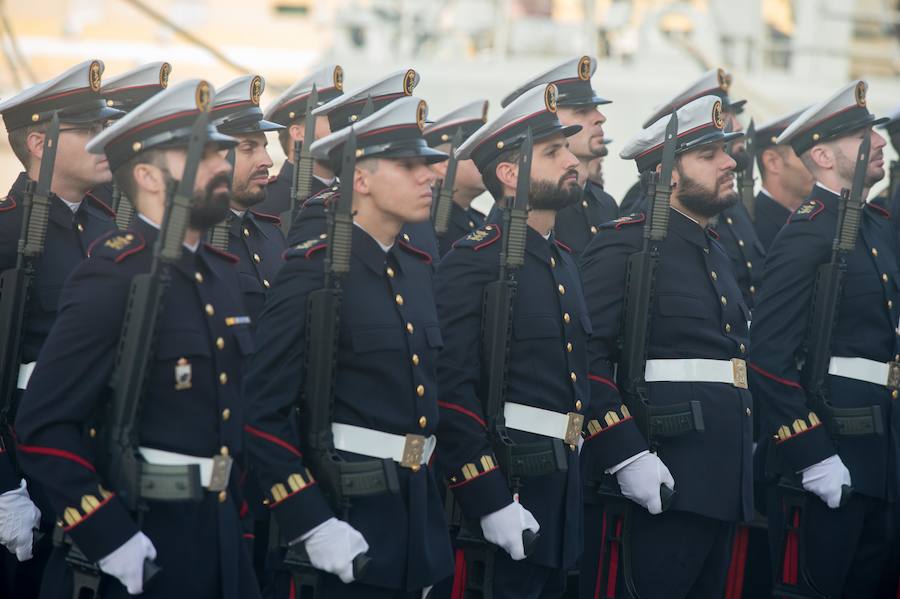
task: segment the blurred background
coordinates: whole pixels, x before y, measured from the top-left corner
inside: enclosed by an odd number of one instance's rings
[[[526,80],[565,59],[591,53],[600,60],[593,87],[614,103],[603,107],[606,135],[614,140],[603,166],[607,190],[619,200],[636,179],[635,166],[618,158],[618,152],[656,105],[680,91],[707,69],[721,66],[733,74],[732,99],[749,99],[743,120],[745,126],[751,117],[759,124],[822,99],[854,77],[869,81],[869,107],[880,114],[900,103],[900,0],[28,0],[0,0],[0,97],[6,97],[88,58],[104,60],[106,78],[148,61],[167,60],[173,67],[169,83],[200,76],[219,86],[237,76],[256,72],[268,83],[261,103],[264,108],[278,93],[322,63],[333,62],[344,67],[346,92],[398,69],[415,68],[423,77],[414,95],[427,99],[431,118],[481,96],[491,101],[491,115],[500,109],[498,100]],[[0,179],[11,182],[20,168],[3,137],[0,143]],[[277,171],[283,158],[274,137],[269,143]]]

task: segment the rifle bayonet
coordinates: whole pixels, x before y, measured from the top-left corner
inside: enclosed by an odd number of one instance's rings
[[[454,192],[456,172],[457,171],[458,161],[455,155],[455,150],[462,141],[462,129],[458,127],[452,139],[449,151],[449,159],[445,176],[439,187],[439,191],[434,209],[434,225],[435,231],[439,236],[446,234],[448,230]]]

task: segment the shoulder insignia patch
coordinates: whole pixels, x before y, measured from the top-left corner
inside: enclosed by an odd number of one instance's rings
[[[111,231],[110,233],[97,239],[88,249],[88,257],[108,258],[118,263],[131,255],[138,253],[146,247],[145,241],[139,233],[130,231]]]
[[[432,264],[432,256],[428,253],[414,246],[402,239],[398,239],[398,245],[408,253],[422,260],[427,264]]]
[[[477,251],[494,243],[502,236],[502,232],[499,226],[495,224],[488,224],[471,232],[453,244],[453,248],[462,247],[466,247]]]
[[[800,221],[811,221],[824,210],[825,206],[821,201],[814,199],[810,199],[799,207],[789,216],[788,223]]]
[[[627,215],[602,224],[600,227],[601,230],[606,230],[613,229],[618,230],[627,225],[639,224],[645,221],[646,217],[644,213],[632,213],[634,214]]]
[[[0,200],[0,212],[8,211],[13,209],[17,206],[15,199],[12,195],[10,195]]]
[[[283,254],[283,258],[296,257],[302,256],[307,259],[308,259],[316,252],[327,247],[327,237],[324,233],[323,236],[311,239],[289,247]]]
[[[280,217],[276,215],[260,212],[255,210],[251,210],[252,214],[262,221],[269,222],[280,225],[282,221]]]
[[[91,205],[99,209],[111,218],[116,219],[116,213],[111,207],[101,200],[92,194],[93,193],[88,192],[85,197],[91,201]]]
[[[890,219],[891,215],[890,211],[882,205],[880,197],[866,203],[866,207],[870,209],[880,216],[886,219]]]
[[[208,243],[204,242],[203,247],[212,254],[217,256],[232,264],[237,264],[239,261],[239,257],[226,251],[220,249]]]
[[[555,244],[560,248],[567,252],[571,254],[573,250],[569,246],[557,239],[554,239]]]

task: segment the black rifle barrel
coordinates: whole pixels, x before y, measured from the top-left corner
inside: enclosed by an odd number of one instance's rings
[[[449,222],[453,200],[456,174],[458,165],[458,161],[455,155],[455,150],[462,141],[462,129],[458,127],[452,139],[449,151],[449,158],[446,173],[440,186],[436,204],[433,208],[433,220],[435,231],[438,235],[442,235],[446,234],[449,228]]]

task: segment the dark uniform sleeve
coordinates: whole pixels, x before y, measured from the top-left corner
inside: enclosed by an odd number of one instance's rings
[[[74,271],[66,286],[56,322],[44,346],[17,415],[18,455],[21,467],[46,490],[55,513],[75,542],[88,558],[95,561],[109,554],[139,531],[123,503],[103,487],[96,469],[92,435],[86,430],[99,408],[112,373],[131,278],[117,275],[113,261],[102,259],[88,259]]]
[[[808,409],[805,391],[800,383],[800,374],[795,357],[799,352],[805,336],[818,266],[829,259],[830,246],[827,239],[817,232],[811,217],[799,221],[794,216],[775,240],[767,256],[763,289],[757,305],[751,330],[752,338],[750,381],[754,399],[763,406],[765,416],[764,433],[774,435],[777,449],[795,473],[836,453],[831,439],[815,414]]]
[[[18,216],[17,204],[13,196],[8,196],[0,200],[0,271],[15,267],[17,243],[19,236],[20,222]],[[19,487],[20,478],[16,472],[11,456],[1,444],[10,441],[7,431],[0,431],[0,493]]]
[[[449,484],[466,517],[476,519],[505,507],[512,501],[512,495],[490,446],[486,419],[479,396],[481,373],[481,346],[483,297],[485,286],[496,278],[499,264],[496,251],[491,251],[492,257],[479,255],[470,239],[485,234],[485,228],[474,232],[456,244],[439,265],[435,283],[435,292],[444,345],[437,365],[440,415],[437,457],[449,479]]]
[[[588,347],[590,394],[591,399],[586,418],[587,437],[582,451],[596,467],[595,476],[600,476],[605,471],[648,448],[647,443],[622,400],[613,373],[613,365],[619,360],[617,343],[624,304],[625,286],[628,257],[640,249],[642,215],[623,218],[603,225],[582,256],[581,269],[585,298],[590,314],[593,331]]]
[[[284,540],[291,542],[334,515],[312,475],[303,463],[295,411],[296,401],[304,381],[306,304],[308,294],[323,285],[322,260],[325,244],[317,238],[312,242],[300,244],[286,253],[287,259],[269,293],[257,330],[256,343],[257,351],[250,360],[244,383],[244,395],[248,405],[248,415],[245,427],[248,454],[252,469],[256,472],[268,507],[276,518]]]

